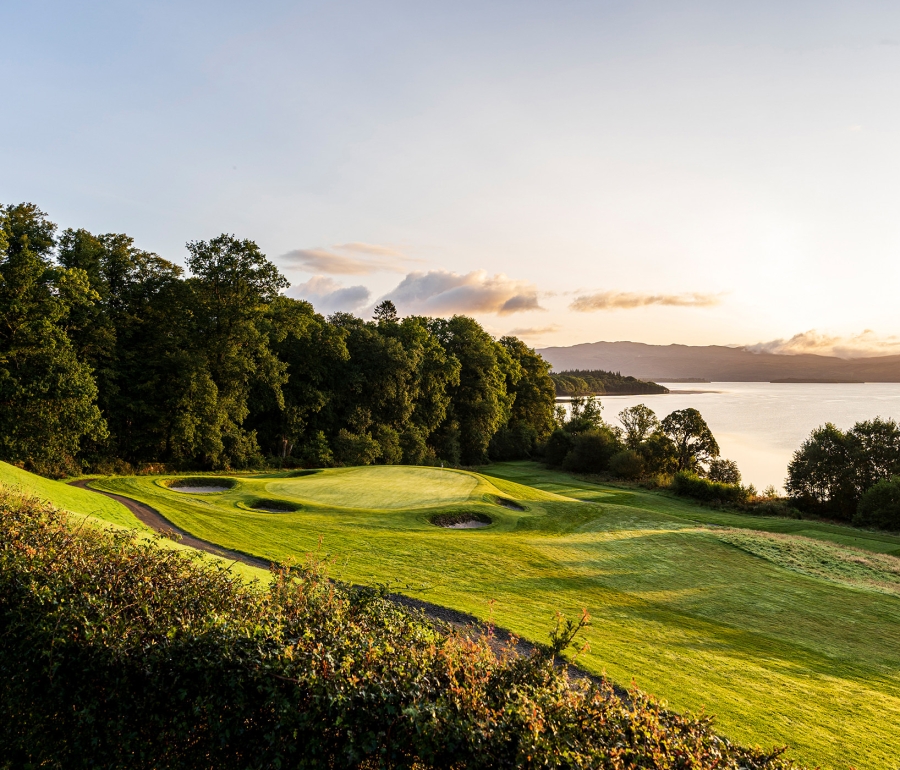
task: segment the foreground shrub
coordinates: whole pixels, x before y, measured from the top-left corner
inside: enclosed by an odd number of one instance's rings
[[[613,455],[609,461],[609,468],[612,474],[618,477],[629,480],[637,480],[644,476],[645,468],[643,457],[637,451],[629,449],[625,449]]]
[[[791,767],[778,753],[737,747],[711,733],[709,718],[678,717],[636,690],[622,700],[607,686],[570,682],[551,662],[572,636],[555,632],[554,645],[529,657],[493,653],[488,643],[444,634],[370,590],[355,590],[327,581],[320,562],[274,572],[268,588],[244,585],[223,568],[125,535],[95,530],[56,511],[0,491],[0,767],[91,768],[611,768],[777,769]]]
[[[573,447],[563,461],[563,468],[568,471],[591,474],[606,472],[609,468],[610,458],[622,448],[617,437],[608,427],[601,427],[575,436]]]
[[[748,489],[742,487],[738,484],[730,484],[708,480],[691,473],[682,471],[675,474],[672,481],[671,489],[677,494],[706,502],[713,502],[731,504],[740,504],[745,502],[749,499],[750,493]]]

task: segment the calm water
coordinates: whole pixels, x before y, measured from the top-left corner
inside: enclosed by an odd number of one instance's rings
[[[782,490],[788,464],[793,453],[814,428],[830,421],[845,430],[858,421],[878,416],[900,420],[900,383],[878,384],[808,384],[729,383],[666,383],[671,392],[665,395],[619,396],[601,396],[604,419],[613,424],[619,424],[617,415],[624,408],[642,403],[653,409],[660,418],[675,410],[691,407],[698,409],[706,420],[719,443],[723,456],[737,462],[745,483],[752,483],[760,490],[771,484]]]

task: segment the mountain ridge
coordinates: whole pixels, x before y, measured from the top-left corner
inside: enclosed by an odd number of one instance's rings
[[[656,345],[626,341],[607,342],[601,341],[570,346],[549,347],[536,350],[552,365],[555,372],[573,369],[601,369],[620,372],[635,377],[657,381],[670,379],[703,378],[712,381],[770,382],[774,380],[825,380],[849,382],[900,382],[900,355],[873,356],[847,359],[817,354],[790,354],[756,353],[743,348],[716,345],[694,346],[680,344]]]

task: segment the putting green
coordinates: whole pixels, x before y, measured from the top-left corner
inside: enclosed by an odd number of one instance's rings
[[[313,502],[329,507],[385,510],[417,508],[468,502],[480,481],[475,475],[463,472],[431,468],[392,466],[336,469],[310,475],[270,482],[265,485],[267,492],[300,501]]]

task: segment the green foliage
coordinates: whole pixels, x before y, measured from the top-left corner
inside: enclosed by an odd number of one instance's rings
[[[0,255],[0,459],[23,462],[47,472],[75,470],[75,459],[84,441],[103,440],[108,430],[97,406],[97,388],[88,365],[79,360],[66,331],[66,322],[71,312],[95,299],[84,270],[54,268],[50,260],[55,227],[38,208],[29,203],[0,208],[0,230],[4,231]]]
[[[637,451],[630,449],[624,449],[611,456],[609,460],[609,469],[612,474],[617,477],[629,480],[637,480],[643,477],[645,473],[645,465],[643,456]]]
[[[637,451],[650,434],[654,433],[659,428],[659,421],[654,412],[644,404],[639,404],[621,411],[618,416],[624,430],[624,443],[629,449]]]
[[[33,204],[0,207],[0,457],[57,473],[162,462],[180,468],[258,467],[265,455],[283,466],[298,464],[433,462],[477,464],[493,458],[529,458],[554,429],[554,390],[547,363],[517,338],[494,339],[473,318],[400,318],[392,302],[381,302],[371,323],[342,312],[323,319],[310,304],[281,295],[288,283],[253,241],[226,235],[187,244],[189,277],[178,266],[139,248],[127,234],[93,234],[83,229],[67,229],[56,243],[55,226]]]
[[[891,530],[900,530],[900,477],[895,476],[890,479],[883,479],[877,482],[864,493],[859,503],[856,513],[853,518],[853,524],[859,526],[865,526]]]
[[[829,423],[816,429],[795,453],[789,466],[786,487],[795,504],[803,510],[849,520],[853,518],[865,493],[877,483],[900,473],[900,428],[894,420],[875,419],[859,422],[846,432]]]
[[[554,668],[551,653],[562,653],[585,623],[559,619],[548,650],[526,657],[493,654],[488,642],[442,634],[372,591],[330,582],[321,560],[274,572],[268,589],[245,585],[227,571],[124,535],[88,529],[73,532],[65,515],[6,493],[0,496],[0,623],[5,633],[0,652],[0,762],[8,767],[249,768],[292,767],[456,767],[479,768],[548,767],[773,769],[792,766],[775,752],[738,747],[714,735],[708,718],[681,718],[634,689],[624,701],[605,685],[575,684]]]
[[[660,428],[671,440],[675,447],[678,471],[694,472],[700,470],[704,464],[719,456],[719,447],[710,429],[698,410],[691,408],[672,412],[660,424]]]
[[[749,491],[739,484],[731,483],[725,483],[702,478],[692,472],[679,471],[674,474],[671,488],[676,494],[707,502],[738,504],[746,502],[750,496]]]
[[[741,475],[737,465],[734,461],[723,459],[714,459],[709,462],[707,477],[711,481],[734,485],[741,485]]]
[[[575,438],[572,433],[561,428],[557,428],[549,437],[544,447],[544,457],[545,461],[550,467],[557,468],[562,467],[567,456],[574,447]]]
[[[593,474],[609,471],[611,458],[621,449],[621,445],[616,434],[609,427],[604,426],[597,429],[580,433],[575,436],[572,449],[567,455],[563,463],[563,468],[570,471]]]
[[[612,372],[601,370],[568,370],[550,375],[557,396],[579,396],[613,394],[652,394],[669,393],[668,389],[656,383],[640,380],[630,376],[623,376],[618,372]]]

